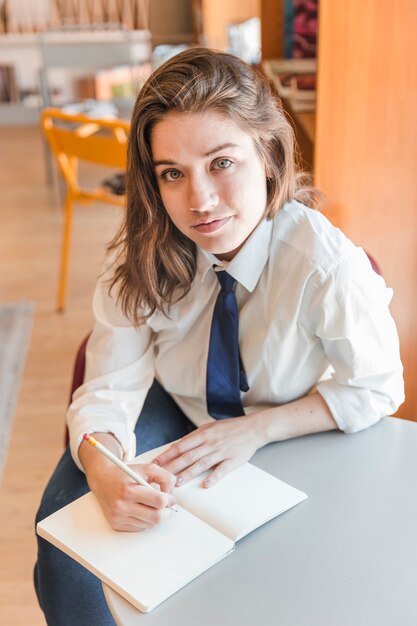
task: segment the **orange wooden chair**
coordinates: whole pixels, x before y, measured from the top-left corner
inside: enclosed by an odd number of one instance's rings
[[[65,310],[68,278],[68,270],[73,208],[74,201],[83,204],[94,202],[103,202],[122,207],[125,205],[125,196],[116,195],[108,191],[101,185],[91,189],[84,186],[80,183],[78,172],[79,161],[84,161],[121,170],[126,170],[126,157],[127,139],[130,126],[129,122],[119,119],[93,119],[83,115],[70,115],[56,108],[47,108],[42,111],[41,122],[44,133],[66,183],[67,187],[65,202],[64,226],[61,255],[57,307],[58,312]]]

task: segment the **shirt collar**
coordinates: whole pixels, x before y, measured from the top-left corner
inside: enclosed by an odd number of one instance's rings
[[[232,276],[250,292],[254,290],[263,269],[268,259],[273,221],[264,219],[255,229],[236,256],[229,262],[221,261],[213,254],[197,247],[197,272],[204,283],[208,271],[215,265],[226,268],[228,273]]]

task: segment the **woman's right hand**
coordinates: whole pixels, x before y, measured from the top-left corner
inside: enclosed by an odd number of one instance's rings
[[[175,498],[170,493],[175,486],[176,478],[173,474],[155,464],[138,464],[130,466],[149,483],[157,483],[160,487],[160,492],[156,489],[151,490],[136,483],[119,468],[89,445],[84,441],[79,447],[79,457],[85,471],[88,484],[99,502],[106,518],[114,530],[125,531],[138,531],[150,528],[167,520],[173,512],[170,507],[175,503]],[[94,437],[118,456],[122,456],[119,444],[111,434],[103,433],[94,433]]]

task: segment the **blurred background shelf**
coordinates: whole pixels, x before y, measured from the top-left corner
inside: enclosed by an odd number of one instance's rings
[[[39,109],[31,107],[21,103],[0,103],[0,126],[15,126],[34,125],[38,123],[39,119]]]
[[[116,68],[124,67],[130,75],[131,90],[128,94],[119,91],[115,96],[131,95],[133,99],[140,85],[150,73],[151,37],[149,30],[136,31],[118,30],[74,30],[69,32],[63,31],[54,31],[38,34],[4,35],[0,36],[0,66],[12,67],[14,71],[14,80],[21,95],[21,102],[2,103],[0,110],[0,125],[37,122],[36,112],[43,106],[66,103],[79,99],[79,88],[83,80],[88,79],[93,80],[99,70],[110,72]],[[25,105],[24,100],[31,93],[32,106]],[[90,92],[89,97],[95,95]],[[111,79],[108,75],[107,82]]]

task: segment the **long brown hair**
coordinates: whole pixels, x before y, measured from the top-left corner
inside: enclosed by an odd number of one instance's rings
[[[196,245],[179,231],[169,217],[162,202],[152,161],[151,134],[153,127],[171,111],[196,113],[211,110],[230,118],[252,137],[259,155],[265,164],[267,173],[267,195],[266,218],[271,219],[286,202],[295,198],[311,205],[315,202],[314,192],[304,185],[296,166],[295,143],[292,129],[278,101],[272,94],[267,80],[258,72],[235,56],[205,48],[191,48],[170,59],[153,73],[139,93],[133,111],[128,150],[126,183],[127,195],[127,212],[121,228],[108,250],[117,252],[115,269],[110,284],[110,290],[117,285],[118,294],[124,313],[137,326],[157,310],[167,312],[171,304],[178,301],[188,293],[196,271]]]

